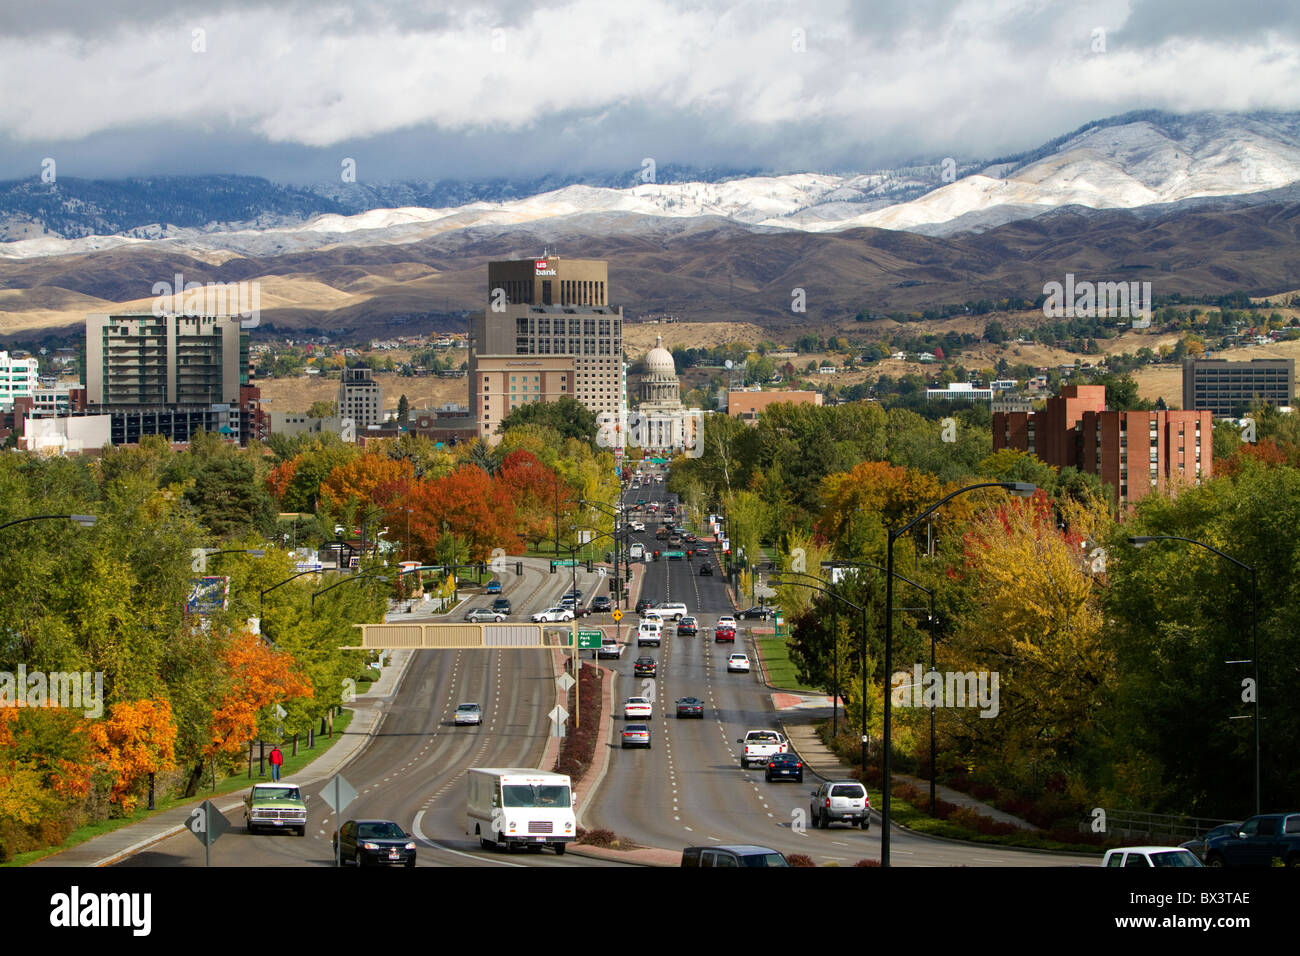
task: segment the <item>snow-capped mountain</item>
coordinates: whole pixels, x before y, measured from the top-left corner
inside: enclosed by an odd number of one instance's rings
[[[347,245],[398,244],[461,233],[467,238],[497,235],[524,226],[543,238],[636,233],[670,235],[730,223],[751,231],[780,230],[828,232],[867,227],[940,235],[974,232],[1072,206],[1096,210],[1131,209],[1263,195],[1300,182],[1300,113],[1270,114],[1201,113],[1184,116],[1144,112],[1098,121],[1021,156],[960,166],[950,160],[935,165],[848,175],[813,173],[743,177],[714,182],[641,183],[620,187],[574,184],[514,199],[482,200],[440,207],[375,208],[353,214],[327,212],[303,219],[315,196],[323,208],[339,208],[334,184],[329,195],[301,190],[253,225],[227,221],[183,228],[161,224],[133,228],[128,233],[69,239],[48,235],[0,244],[0,256],[18,259],[78,253],[141,243],[202,255],[270,255]]]

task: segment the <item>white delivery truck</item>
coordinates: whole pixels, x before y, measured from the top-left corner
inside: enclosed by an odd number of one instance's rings
[[[469,768],[467,775],[467,834],[477,837],[484,848],[549,845],[559,854],[563,854],[568,843],[576,839],[576,819],[573,807],[571,782],[569,776],[528,768]]]

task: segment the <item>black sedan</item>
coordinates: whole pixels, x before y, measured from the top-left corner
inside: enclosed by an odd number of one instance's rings
[[[385,820],[349,820],[337,831],[331,842],[336,850],[341,844],[341,863],[353,862],[359,866],[370,865],[381,865],[414,867],[416,862],[416,846],[412,836],[404,831],[397,823]]]
[[[637,602],[635,606],[635,613],[640,616],[645,610],[653,606],[655,602],[646,597],[642,597]]]
[[[703,702],[700,698],[688,697],[676,700],[676,718],[703,718]]]
[[[775,616],[777,612],[776,608],[764,606],[752,607],[740,612],[736,616],[740,619],[756,619],[765,621]]]
[[[643,657],[637,659],[634,665],[634,675],[637,677],[656,677],[657,673],[657,663],[655,659],[647,657]]]
[[[700,565],[699,572],[700,576],[714,576],[714,571],[713,566],[707,561]]]
[[[766,781],[770,782],[777,780],[787,779],[802,783],[804,774],[802,762],[797,754],[787,752],[773,755],[770,759],[766,769],[765,776]]]

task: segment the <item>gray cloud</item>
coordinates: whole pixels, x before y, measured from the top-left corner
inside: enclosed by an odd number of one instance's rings
[[[1092,119],[1136,109],[1300,109],[1300,11],[1283,0],[1229,6],[1204,0],[893,0],[787,3],[780,0],[646,0],[625,4],[580,0],[506,0],[457,6],[372,0],[267,3],[250,0],[48,0],[0,8],[0,177],[32,176],[44,155],[56,156],[61,176],[235,171],[300,182],[334,178],[342,156],[356,157],[361,174],[382,178],[474,177],[636,167],[644,155],[674,163],[792,169],[861,169],[943,157],[984,158],[1032,147]],[[1098,51],[1094,32],[1105,30],[1104,49]]]

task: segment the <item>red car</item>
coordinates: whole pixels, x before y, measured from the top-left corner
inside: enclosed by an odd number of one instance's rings
[[[736,630],[734,626],[728,625],[720,625],[715,628],[715,642],[735,642]]]

